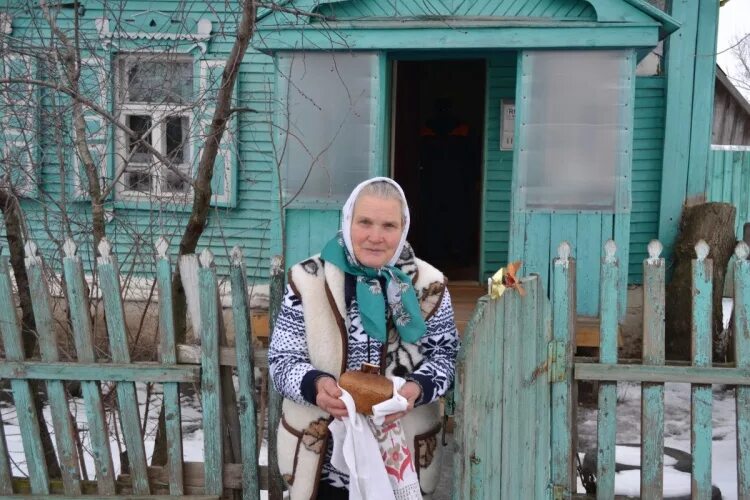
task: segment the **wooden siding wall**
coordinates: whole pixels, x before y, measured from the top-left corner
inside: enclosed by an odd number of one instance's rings
[[[727,202],[733,204],[737,211],[735,222],[735,234],[738,240],[743,239],[743,226],[746,222],[750,222],[750,147],[743,148],[723,149],[713,148],[709,156],[709,171],[707,191],[709,201],[716,202]]]
[[[750,146],[750,105],[741,94],[734,89],[734,93],[726,87],[732,85],[726,76],[721,77],[717,75],[716,89],[714,96],[714,114],[712,134],[712,144],[721,145],[741,145]]]
[[[665,79],[661,77],[637,77],[636,82],[636,90],[632,182],[632,208],[630,238],[630,255],[628,278],[628,283],[642,283],[642,262],[646,255],[647,243],[658,236],[659,207],[661,191],[663,147],[665,115]]]
[[[500,151],[501,99],[514,99],[516,86],[517,55],[514,51],[489,58],[487,66],[487,97],[484,160],[484,170],[482,218],[483,222],[481,272],[481,276],[483,281],[507,263],[510,222],[513,151]]]
[[[249,50],[243,62],[238,79],[238,97],[243,106],[255,111],[239,113],[238,168],[237,205],[233,208],[213,208],[198,251],[208,247],[215,254],[219,275],[229,275],[229,255],[233,245],[241,245],[246,249],[247,271],[250,282],[267,281],[270,254],[269,245],[271,184],[274,167],[271,128],[271,113],[273,93],[273,62],[271,57]],[[81,242],[80,250],[88,268],[92,266],[91,245],[82,243],[90,240],[90,209],[87,202],[66,200],[62,211],[57,205],[70,190],[69,182],[61,183],[61,165],[56,150],[54,132],[60,128],[42,113],[40,125],[41,175],[39,186],[44,195],[23,201],[29,232],[47,256],[60,256],[60,250],[53,240],[70,236]],[[141,273],[154,273],[153,244],[159,235],[164,235],[175,249],[181,237],[191,206],[154,202],[151,206],[125,208],[110,201],[107,208],[112,218],[107,224],[107,237],[114,242],[114,250],[125,274],[129,268]],[[182,12],[212,20],[214,35],[208,45],[207,59],[222,60],[228,56],[233,42],[232,33],[221,34],[225,27],[231,30],[236,24],[235,13],[223,12],[228,3],[209,7],[205,1],[160,1],[158,8],[166,12]],[[149,9],[148,2],[132,1],[123,2],[116,13],[110,4],[104,12],[101,2],[87,2],[82,24],[84,46],[95,48],[100,54],[102,46],[94,26],[95,20],[106,15],[113,24],[116,18],[128,19]],[[13,18],[13,37],[38,45],[49,30],[37,30],[37,26],[46,26],[39,9],[8,8]],[[72,162],[72,149],[68,140],[63,157],[69,169]],[[47,91],[41,94],[50,107],[51,93]],[[190,52],[196,60],[201,56],[197,48]],[[60,22],[67,30],[70,26],[70,20]],[[62,10],[63,14],[70,16],[69,10]],[[225,15],[227,22],[220,22]]]
[[[414,0],[395,2],[384,2],[380,0],[366,0],[362,1],[322,4],[317,13],[337,18],[398,17],[437,16],[497,16],[520,17],[543,17],[564,20],[596,20],[596,13],[588,2],[580,0],[549,0],[545,1],[527,0],[520,2],[513,0],[503,0],[495,2],[450,0],[436,0],[429,2]]]

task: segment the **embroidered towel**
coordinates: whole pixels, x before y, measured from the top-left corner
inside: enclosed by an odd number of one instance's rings
[[[350,394],[343,390],[341,399],[347,407],[350,416],[332,422],[329,427],[333,437],[332,465],[350,476],[349,493],[350,500],[422,500],[418,478],[400,421],[383,426],[383,421],[387,415],[405,410],[408,405],[407,400],[397,392],[405,382],[402,378],[394,377],[394,397],[373,407],[373,417],[368,417],[356,413],[354,402]]]

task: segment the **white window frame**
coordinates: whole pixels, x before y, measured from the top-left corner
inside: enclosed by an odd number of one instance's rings
[[[123,77],[121,64],[124,58],[126,69],[130,60],[136,60],[145,55],[142,53],[122,53],[115,58],[117,110],[119,123],[128,127],[128,115],[150,116],[152,121],[151,142],[152,147],[166,157],[166,124],[168,118],[180,116],[187,118],[188,122],[183,148],[183,162],[175,166],[184,174],[192,180],[195,140],[192,133],[195,127],[194,107],[199,103],[194,102],[184,105],[174,103],[126,102],[125,91],[122,86]],[[123,181],[128,171],[138,170],[129,160],[129,137],[119,126],[116,133],[115,150],[116,163],[115,192],[116,199],[126,201],[142,201],[157,198],[182,203],[190,203],[193,198],[192,184],[189,183],[186,192],[162,191],[162,183],[170,169],[154,157],[151,165],[145,168],[152,171],[152,190],[148,192],[129,190]],[[179,62],[195,62],[192,56],[184,54],[164,53],[146,53],[150,61]]]

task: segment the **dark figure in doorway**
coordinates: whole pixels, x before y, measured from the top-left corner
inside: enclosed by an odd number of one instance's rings
[[[450,241],[445,239],[445,232],[440,231],[440,225],[452,228],[476,225],[476,215],[473,211],[471,203],[455,203],[454,200],[471,200],[476,194],[476,170],[478,163],[473,145],[474,139],[469,126],[453,113],[451,99],[441,98],[435,101],[434,115],[420,128],[420,184],[427,194],[421,208],[426,212],[421,220],[439,221],[439,225],[426,233],[428,239],[429,253],[435,261],[444,263],[452,260],[454,265],[476,252],[476,243],[470,238],[454,238]],[[447,193],[455,196],[436,196],[429,193]]]

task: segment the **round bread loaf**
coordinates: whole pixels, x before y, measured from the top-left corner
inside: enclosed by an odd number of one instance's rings
[[[354,400],[357,412],[366,415],[371,415],[373,406],[389,399],[393,396],[393,382],[389,379],[382,375],[357,371],[347,371],[340,376],[339,381],[340,387],[350,393]]]

